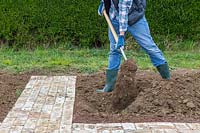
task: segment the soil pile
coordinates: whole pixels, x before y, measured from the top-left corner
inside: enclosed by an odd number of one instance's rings
[[[113,92],[112,99],[112,110],[115,111],[119,111],[125,108],[134,101],[138,94],[140,90],[139,89],[141,88],[137,88],[135,85],[135,77],[137,69],[137,66],[134,60],[130,59],[126,61],[121,65],[120,70],[116,84]]]
[[[200,122],[200,70],[184,70],[180,70],[172,71],[172,80],[168,81],[161,78],[159,74],[151,71],[137,71],[135,78],[135,84],[137,89],[141,90],[136,99],[127,107],[120,112],[108,112],[112,107],[112,97],[113,93],[108,93],[102,94],[96,93],[96,89],[103,88],[105,81],[105,73],[101,73],[90,75],[82,76],[78,76],[76,86],[76,96],[74,112],[73,122],[86,122],[90,123],[105,122],[148,122],[152,121],[157,122],[161,121],[174,122]]]

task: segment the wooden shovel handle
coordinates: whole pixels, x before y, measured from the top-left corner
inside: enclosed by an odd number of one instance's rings
[[[113,35],[116,42],[118,41],[118,36],[111,22],[109,17],[108,16],[105,9],[104,11],[103,9],[103,13],[106,20]]]
[[[109,17],[108,16],[105,9],[104,11],[103,9],[103,13],[106,20],[113,35],[116,43],[117,41],[118,43],[118,36],[111,22]],[[122,47],[120,47],[121,52],[125,60],[127,60],[127,58]]]

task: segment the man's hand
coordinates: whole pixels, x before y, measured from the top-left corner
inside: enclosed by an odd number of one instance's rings
[[[124,35],[119,35],[118,37],[118,41],[116,45],[116,49],[118,49],[123,46],[124,46],[125,42]]]
[[[101,16],[103,16],[103,11],[105,7],[104,6],[104,2],[101,0],[100,0],[100,4],[98,8],[98,14]]]

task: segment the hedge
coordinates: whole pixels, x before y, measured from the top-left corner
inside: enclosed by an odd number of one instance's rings
[[[20,48],[21,47],[32,48],[40,46],[45,46],[58,45],[65,42],[70,43],[75,46],[86,47],[98,47],[108,41],[107,36],[107,25],[103,17],[98,17],[97,11],[99,0],[57,0],[25,0],[27,1],[19,0],[2,0],[0,3],[0,44],[2,44]],[[146,16],[149,22],[152,32],[156,34],[160,34],[165,35],[172,34],[177,36],[181,36],[185,38],[198,39],[200,36],[200,1],[198,0],[147,0],[147,7]]]
[[[178,36],[182,36],[185,38],[198,39],[200,36],[200,1],[198,0],[189,0],[191,1],[185,0],[164,0],[160,1],[162,0],[148,0],[147,11],[146,13],[152,30],[155,33],[168,35],[166,34],[174,34]]]

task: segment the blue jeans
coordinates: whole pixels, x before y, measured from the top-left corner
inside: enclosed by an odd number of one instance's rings
[[[130,32],[130,33],[136,41],[144,50],[149,56],[153,65],[156,67],[158,66],[166,63],[166,61],[161,51],[154,42],[151,36],[147,20],[146,20],[145,16],[138,21],[138,22],[133,25],[128,27],[127,31]],[[114,46],[116,43],[110,30],[109,28],[108,34],[110,42],[110,51],[109,56],[108,69],[111,70],[118,70],[120,66],[121,62],[121,56],[122,56],[120,51],[114,48]],[[118,35],[119,33],[119,24],[117,20],[112,20],[112,22],[114,28]]]

